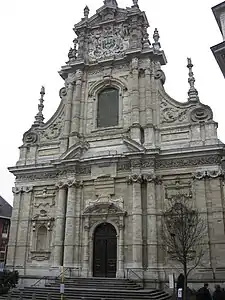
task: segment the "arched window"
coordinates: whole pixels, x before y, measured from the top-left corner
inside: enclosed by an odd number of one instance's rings
[[[36,250],[39,251],[46,251],[47,245],[47,228],[44,226],[40,226],[37,233],[37,241]]]
[[[109,127],[118,125],[119,115],[119,91],[115,88],[107,88],[105,89],[99,93],[98,98],[97,119],[97,127]]]

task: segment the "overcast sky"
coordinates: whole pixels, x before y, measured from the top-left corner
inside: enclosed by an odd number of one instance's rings
[[[36,113],[41,85],[44,85],[46,89],[44,113],[46,120],[52,116],[60,101],[58,94],[60,89],[64,84],[58,73],[61,67],[67,60],[67,54],[74,38],[73,27],[83,16],[83,9],[86,4],[90,7],[90,16],[103,4],[103,0],[87,0],[83,1],[73,0],[0,0],[0,64],[1,104],[0,131],[1,135],[0,144],[0,194],[11,204],[13,196],[11,190],[14,183],[14,176],[8,172],[7,167],[15,165],[19,155],[18,147],[22,144],[22,137],[24,132],[29,129],[33,122]],[[214,114],[214,120],[219,123],[219,138],[225,142],[224,79],[209,47],[222,42],[222,37],[211,10],[211,7],[219,3],[219,0],[159,0],[155,1],[149,0],[139,0],[139,5],[141,9],[146,11],[150,26],[149,32],[151,39],[155,27],[159,29],[161,45],[167,57],[168,63],[164,68],[167,80],[165,86],[167,93],[176,100],[183,102],[187,100],[188,82],[188,74],[186,58],[191,57],[193,61],[197,88],[202,102],[212,107]],[[132,6],[132,0],[118,0],[119,7]]]

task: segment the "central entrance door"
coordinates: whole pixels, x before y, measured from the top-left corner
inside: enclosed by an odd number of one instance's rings
[[[117,242],[116,231],[113,225],[108,223],[104,223],[97,226],[94,234],[93,265],[93,277],[116,277],[117,252]]]

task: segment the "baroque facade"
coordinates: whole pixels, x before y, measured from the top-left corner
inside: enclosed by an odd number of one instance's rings
[[[50,120],[44,123],[43,108],[45,89],[41,88],[41,97],[34,123],[24,135],[19,159],[15,167],[8,168],[15,175],[14,200],[8,256],[8,267],[14,267],[25,275],[40,275],[55,274],[61,265],[71,268],[74,276],[95,276],[124,277],[127,269],[131,269],[151,279],[163,279],[165,275],[171,272],[172,268],[162,248],[161,229],[162,212],[167,204],[168,198],[177,193],[186,193],[208,222],[207,253],[202,265],[197,270],[198,276],[211,276],[213,272],[225,272],[225,221],[224,217],[225,199],[223,164],[224,146],[217,137],[217,124],[213,119],[212,109],[201,102],[194,84],[195,80],[192,69],[192,61],[188,59],[189,80],[188,102],[177,102],[164,91],[165,75],[161,68],[167,62],[159,41],[159,34],[156,28],[151,44],[147,30],[149,26],[145,13],[141,11],[136,0],[130,8],[123,9],[119,8],[116,0],[105,0],[103,6],[97,10],[96,14],[89,18],[89,7],[84,8],[84,18],[73,28],[76,35],[68,55],[69,59],[59,72],[66,85],[59,90],[61,101],[57,110]]]

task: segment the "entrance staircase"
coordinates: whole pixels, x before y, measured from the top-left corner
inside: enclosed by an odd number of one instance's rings
[[[97,278],[96,278],[69,278],[65,279],[64,299],[73,300],[77,299],[84,300],[123,300],[127,299],[132,300],[138,299],[159,300],[168,300],[172,297],[163,291],[155,290],[147,290],[143,289],[137,284],[133,281],[126,279]],[[44,300],[48,299],[55,300],[60,300],[61,297],[60,292],[60,280],[56,279],[55,281],[47,283],[44,288],[38,287],[36,286],[26,287],[22,289],[14,289],[11,293],[11,299],[31,299]],[[10,299],[7,295],[0,297],[0,299]]]

